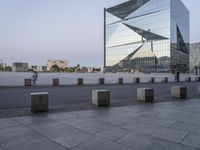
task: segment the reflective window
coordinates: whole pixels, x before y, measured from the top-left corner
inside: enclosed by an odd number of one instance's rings
[[[179,0],[137,0],[133,1],[129,1],[110,8],[106,9],[106,25],[105,58],[106,67],[111,71],[119,71],[148,72],[171,72],[173,68],[176,68],[176,65],[179,64],[186,65],[183,71],[187,71],[189,64],[189,13],[182,2]],[[181,62],[175,58],[177,57],[182,58]]]

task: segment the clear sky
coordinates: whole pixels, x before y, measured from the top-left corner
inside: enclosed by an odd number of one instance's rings
[[[23,61],[28,62],[33,65],[45,65],[48,59],[69,59],[72,66],[78,64],[89,66],[103,66],[103,8],[112,6],[127,0],[0,0],[0,60],[10,64],[15,61]],[[191,42],[200,42],[200,24],[199,13],[200,0],[182,0],[189,9],[191,13]]]

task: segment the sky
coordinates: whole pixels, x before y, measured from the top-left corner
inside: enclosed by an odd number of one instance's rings
[[[107,8],[127,0],[0,0],[0,61],[10,64],[17,61],[24,62],[29,62],[30,65],[46,65],[46,61],[50,59],[68,59],[70,62],[70,67],[80,63],[83,66],[103,66],[103,8]],[[200,0],[182,0],[191,12],[191,42],[200,42],[200,30],[199,28],[200,24],[199,13],[195,12],[199,12]]]

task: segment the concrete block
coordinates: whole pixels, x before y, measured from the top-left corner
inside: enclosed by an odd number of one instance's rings
[[[106,90],[93,90],[92,93],[92,103],[97,106],[101,107],[102,106],[109,106],[110,104],[110,91]]]
[[[187,87],[179,86],[173,86],[171,89],[171,93],[174,98],[178,98],[182,99],[187,98]]]
[[[24,79],[24,86],[31,86],[32,84],[32,83],[31,79]]]
[[[78,86],[79,85],[83,85],[83,78],[78,78],[77,81]]]
[[[200,77],[196,77],[195,80],[198,82],[200,82]]]
[[[48,93],[46,92],[41,92],[39,93],[31,93],[31,110],[33,113],[42,112],[47,112],[49,108],[48,107],[48,102],[49,104],[48,99]]]
[[[168,77],[165,77],[163,80],[164,83],[168,83]]]
[[[191,77],[186,77],[186,81],[189,82],[191,82]]]
[[[119,78],[118,80],[118,84],[123,84],[123,78]]]
[[[105,79],[103,78],[99,78],[98,80],[98,84],[102,84],[100,85],[105,84]]]
[[[52,79],[52,82],[53,86],[59,86],[59,79]]]
[[[150,77],[149,83],[155,83],[155,78],[153,76],[151,79]]]
[[[133,83],[139,84],[140,82],[140,78],[133,78]]]
[[[200,84],[198,87],[198,93],[200,96]]]
[[[149,102],[153,102],[154,100],[154,89],[150,88],[138,88],[137,91],[137,99],[140,101]]]

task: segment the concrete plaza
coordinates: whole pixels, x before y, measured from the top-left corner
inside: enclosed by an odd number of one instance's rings
[[[0,150],[81,150],[160,150],[195,150],[200,149],[200,103],[199,99],[195,99],[191,100],[174,100],[173,102],[151,103],[119,107],[115,107],[99,108],[91,110],[45,114],[39,114],[30,116],[2,119],[0,119]]]

